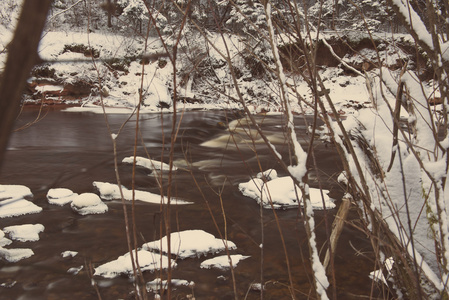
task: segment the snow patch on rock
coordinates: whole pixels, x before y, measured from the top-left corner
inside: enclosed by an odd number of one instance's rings
[[[172,254],[176,255],[180,258],[183,259],[191,257],[197,257],[211,253],[216,253],[225,250],[226,245],[229,250],[236,249],[236,245],[230,241],[225,241],[214,236],[213,235],[202,230],[186,230],[184,231],[171,233],[170,238],[171,243],[170,245]],[[143,244],[142,248],[147,250],[158,251],[163,253],[167,253],[167,237],[161,238],[163,239]]]
[[[99,196],[93,193],[84,193],[79,195],[74,198],[71,204],[72,209],[76,212],[82,215],[93,214],[100,214],[104,213],[108,211],[108,206],[101,200]]]

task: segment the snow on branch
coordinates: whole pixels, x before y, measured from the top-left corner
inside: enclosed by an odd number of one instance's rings
[[[404,4],[404,0],[392,0],[393,5],[394,5],[398,8],[399,12],[405,19],[406,23],[410,26],[411,30],[415,32],[419,39],[426,44],[429,48],[433,50],[434,46],[432,40],[432,36],[427,30],[425,25],[419,16],[410,5],[408,1]]]
[[[306,217],[305,222],[308,239],[310,254],[314,276],[314,280],[317,297],[323,300],[328,298],[326,290],[329,286],[329,282],[327,278],[325,270],[319,258],[315,234],[315,225],[312,206],[310,202],[310,198],[308,185],[303,183],[303,179],[307,174],[307,169],[306,164],[308,155],[301,146],[297,138],[294,126],[292,110],[291,109],[286,78],[280,58],[279,52],[271,16],[271,4],[268,0],[265,5],[265,11],[267,22],[267,28],[269,32],[270,43],[276,66],[276,75],[279,81],[281,95],[281,99],[285,107],[287,118],[287,128],[290,141],[292,143],[293,151],[296,161],[288,169],[290,173],[297,181],[301,183],[299,187],[301,189],[305,213]]]
[[[332,46],[327,42],[325,38],[320,39],[329,50],[334,57],[347,68],[349,69],[360,76],[365,76],[365,75],[347,63],[340,57],[336,54]]]
[[[296,162],[294,166],[289,166],[290,173],[300,182],[301,182],[307,171],[306,165],[307,157],[307,153],[302,148],[297,138],[295,131],[293,120],[293,116],[290,104],[286,77],[284,73],[278,49],[271,16],[271,4],[268,0],[266,7],[266,13],[267,25],[269,32],[270,42],[276,66],[276,71],[280,86],[282,103],[284,103],[287,116],[287,123],[288,133],[293,146],[294,154],[296,158]]]

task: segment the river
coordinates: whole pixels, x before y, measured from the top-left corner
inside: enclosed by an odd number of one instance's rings
[[[8,247],[31,248],[36,255],[15,263],[0,262],[0,299],[99,299],[92,284],[88,269],[113,260],[127,252],[123,209],[120,201],[106,202],[110,210],[106,214],[81,216],[73,212],[68,204],[62,207],[48,204],[46,194],[50,188],[68,188],[77,193],[95,192],[92,182],[97,181],[116,183],[112,143],[103,115],[90,113],[68,113],[59,108],[49,108],[45,117],[28,128],[13,133],[1,172],[0,184],[19,184],[28,186],[34,194],[33,202],[44,209],[41,213],[0,219],[0,228],[12,225],[40,223],[46,227],[38,242],[15,242]],[[260,299],[260,292],[250,290],[250,284],[260,282],[261,264],[261,242],[260,209],[256,201],[242,195],[238,189],[238,184],[247,181],[262,169],[274,168],[284,175],[263,144],[257,144],[257,155],[247,138],[236,135],[237,147],[223,125],[239,117],[231,112],[219,111],[192,111],[183,114],[174,154],[174,163],[180,168],[174,173],[173,192],[175,196],[194,203],[190,205],[172,206],[170,218],[172,230],[202,229],[218,237],[218,231],[211,216],[216,220],[218,227],[237,247],[236,253],[251,256],[235,267],[236,285],[239,299]],[[340,299],[355,299],[371,295],[372,283],[368,276],[374,267],[370,245],[366,237],[352,226],[346,225],[340,239],[335,260],[337,294]],[[298,209],[276,210],[285,242],[297,299],[307,299],[311,294],[311,276],[306,237]],[[198,299],[234,299],[231,276],[229,271],[199,268],[203,257],[179,260],[172,277],[195,282],[195,287],[179,287],[171,294],[177,299],[183,299],[192,294]],[[266,286],[263,299],[290,299],[286,261],[276,220],[272,211],[265,209],[262,217],[264,226],[263,275]],[[140,131],[137,146],[137,155],[146,156],[146,150],[154,159],[168,161],[172,114],[143,114],[139,123]],[[314,146],[319,172],[311,171],[310,186],[318,187],[318,177],[322,185],[339,204],[343,191],[335,181],[341,169],[338,157],[332,146],[317,141]],[[160,205],[136,202],[135,211],[138,245],[160,238],[160,225],[163,219]],[[102,299],[129,299],[133,290],[130,279],[126,277],[107,279],[94,276]],[[282,121],[280,116],[258,117],[263,129],[285,158],[288,152],[280,127]],[[116,141],[119,162],[125,157],[133,154],[135,134],[135,117],[121,129]],[[134,181],[137,189],[159,193],[156,179],[147,169],[137,168]],[[320,249],[326,239],[325,212],[317,211],[315,215],[317,240]],[[121,114],[107,114],[112,133],[118,133],[128,116]],[[119,163],[120,178],[124,186],[132,188],[132,166]],[[27,107],[17,119],[17,128],[35,119],[38,112],[37,108]],[[296,126],[301,143],[305,145],[308,138],[304,122],[298,116]],[[79,252],[74,258],[62,258],[61,253],[68,250]],[[68,273],[68,268],[85,266],[77,275]],[[333,208],[326,213],[330,225],[337,210]],[[145,272],[145,280],[150,281],[157,277],[157,273]],[[349,219],[357,219],[357,214],[352,210]],[[198,181],[195,186],[192,175]],[[164,187],[167,177],[163,175]]]

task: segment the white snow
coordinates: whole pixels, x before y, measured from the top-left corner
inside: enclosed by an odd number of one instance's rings
[[[99,196],[93,193],[84,193],[75,197],[71,203],[71,206],[74,211],[82,215],[93,214],[100,214],[104,213],[108,211],[108,206],[101,200]]]
[[[258,178],[263,179],[270,180],[274,179],[278,177],[277,172],[275,169],[270,169],[262,172],[260,172],[255,176]]]
[[[184,231],[171,233],[171,243],[172,253],[182,259],[201,256],[211,253],[216,253],[225,249],[225,242],[202,230],[188,230]],[[139,265],[142,271],[154,271],[160,269],[164,269],[168,267],[168,258],[165,251],[167,241],[166,236],[160,240],[144,244],[141,249],[137,251],[138,259],[135,258],[136,251],[132,252],[134,259],[139,262]],[[94,275],[109,278],[113,278],[121,274],[130,276],[133,274],[132,263],[130,253],[127,253],[114,260],[96,267]],[[228,256],[220,256],[210,260],[206,260],[201,264],[201,268],[217,268],[225,270],[229,267],[229,261]],[[147,290],[152,291],[159,289],[161,282],[159,278],[147,283]],[[193,286],[194,282],[189,282],[185,280],[175,280],[171,282],[176,286]],[[233,265],[236,266],[240,260],[246,259],[249,256],[237,255],[231,255]],[[226,241],[229,250],[236,249],[235,244],[230,241]],[[173,259],[172,268],[177,266]],[[154,253],[158,251],[165,254]],[[167,283],[163,281],[164,286]]]
[[[187,230],[179,232],[174,232],[170,234],[171,242],[171,253],[178,256],[179,258],[183,259],[191,257],[197,257],[211,253],[216,253],[225,250],[226,245],[229,250],[236,249],[236,245],[230,241],[225,241],[214,237],[213,235],[202,230]],[[167,237],[161,238],[163,239],[143,244],[142,248],[148,250],[158,251],[163,253],[167,253]]]
[[[132,108],[114,107],[104,107],[105,112],[102,107],[98,105],[84,105],[86,106],[76,107],[69,107],[64,109],[63,111],[66,112],[75,112],[73,113],[82,112],[87,112],[97,114],[104,114],[102,113],[111,114],[121,114],[130,115],[134,113],[134,111]]]
[[[232,265],[234,269],[240,261],[245,259],[249,257],[250,256],[245,256],[238,254],[234,254],[236,255],[224,255],[205,260],[201,263],[200,267],[203,268],[209,269],[213,268],[222,270],[226,270],[230,269],[231,264],[229,263],[232,262]]]
[[[32,202],[23,198],[27,197],[32,197],[33,195],[28,187],[21,185],[0,185],[0,218],[16,216],[41,212],[42,208],[36,205]]]
[[[112,278],[116,277],[121,274],[131,276],[133,273],[132,262],[130,254],[126,253],[115,260],[104,264],[99,266],[95,268],[94,276],[101,276],[107,278]],[[155,271],[159,269],[164,269],[168,267],[168,259],[166,256],[155,253],[145,250],[137,251],[139,266],[142,271]],[[135,251],[133,251],[133,258],[136,263]],[[176,263],[172,260],[172,267],[176,267]]]
[[[434,49],[434,47],[431,34],[427,31],[426,26],[418,15],[408,2],[405,3],[401,0],[393,0],[392,2],[398,7],[400,12],[405,19],[408,24],[421,40],[428,45],[430,49]]]
[[[119,186],[115,184],[104,182],[100,182],[96,181],[92,183],[99,192],[100,196],[103,200],[114,200],[121,199],[121,195],[120,193]],[[134,190],[134,200],[150,203],[156,204],[165,203],[168,201],[167,197],[161,197],[161,195],[145,191],[138,190]],[[127,187],[122,186],[122,190],[124,199],[128,201],[132,201],[133,197],[133,191],[126,188]],[[193,203],[176,198],[171,197],[171,204],[182,205],[191,204]]]
[[[2,247],[0,247],[0,257],[8,262],[14,263],[19,261],[30,257],[34,255],[34,253],[31,249],[25,248],[20,248],[6,249]]]
[[[337,179],[337,182],[342,183],[347,185],[348,184],[348,180],[347,175],[345,171],[342,171],[339,175]]]
[[[78,267],[72,267],[67,270],[67,273],[74,275],[76,275],[85,267],[82,265]]]
[[[79,253],[76,251],[71,251],[67,250],[67,251],[62,252],[61,255],[63,258],[74,257]]]
[[[159,278],[157,278],[149,282],[147,282],[146,287],[147,291],[156,292],[162,287],[165,291],[167,288],[167,280],[162,280]],[[172,286],[177,287],[184,286],[188,287],[192,287],[196,284],[192,281],[189,282],[189,281],[181,279],[171,279],[171,282]]]
[[[384,275],[382,269],[380,269],[378,270],[372,271],[369,276],[372,279],[376,281],[380,281],[386,285],[388,286],[387,280]],[[384,265],[386,271],[388,275],[388,278],[391,274],[391,271],[394,263],[394,259],[391,257],[389,257],[389,258],[385,260]]]
[[[298,206],[302,196],[300,189],[295,186],[293,180],[288,176],[280,177],[265,182],[259,178],[254,178],[244,183],[239,183],[239,189],[243,195],[255,199],[259,204],[261,201],[265,208],[271,208],[271,202],[274,208],[278,209]],[[334,208],[335,204],[327,194],[330,191],[311,188],[309,190],[311,204],[314,209],[323,209],[323,199],[327,209]]]
[[[5,236],[4,232],[1,229],[0,232],[0,247],[6,246],[12,243],[12,241],[6,237]]]
[[[43,93],[51,91],[61,91],[65,88],[63,86],[59,85],[42,85],[44,86],[39,86],[35,87],[36,91]]]
[[[323,300],[328,298],[326,291],[329,285],[329,282],[326,273],[325,269],[319,258],[318,249],[316,241],[315,227],[314,212],[312,206],[307,202],[305,214],[308,216],[305,220],[309,227],[310,233],[309,240],[309,244],[311,251],[311,260],[313,272],[316,284],[316,290]],[[305,201],[310,202],[307,198]]]
[[[362,172],[358,172],[351,155],[347,155],[352,176],[357,182],[361,182],[361,175],[366,180],[370,196],[373,201],[370,205],[370,209],[376,209],[381,212],[390,229],[404,244],[405,249],[411,257],[415,257],[428,278],[439,288],[443,286],[442,282],[437,282],[444,276],[438,275],[442,267],[438,265],[435,248],[428,245],[435,245],[435,240],[429,232],[435,231],[440,237],[447,236],[439,242],[445,243],[445,248],[449,249],[447,225],[447,217],[441,185],[442,178],[446,177],[445,163],[446,157],[438,149],[432,127],[436,123],[433,109],[428,109],[428,97],[433,93],[431,85],[421,84],[416,75],[411,71],[406,72],[400,79],[398,73],[383,68],[372,72],[374,89],[373,93],[377,103],[377,109],[368,108],[361,110],[343,122],[346,131],[357,136],[362,136],[365,142],[360,145],[353,141],[356,156],[359,161]],[[413,130],[414,134],[408,137],[410,143],[406,142],[400,133],[398,144],[392,148],[392,130],[394,124],[389,106],[393,108],[396,100],[395,94],[400,81],[406,84],[407,93],[414,96],[411,100],[413,109],[407,114],[400,114],[404,121],[408,121]],[[374,157],[378,164],[384,173],[382,177],[372,167],[371,162]],[[408,222],[413,225],[414,250],[411,248],[410,237]],[[395,157],[390,170],[386,172],[394,150]],[[436,201],[440,201],[441,213],[437,215]],[[375,279],[380,278],[380,273],[375,271],[371,276]],[[439,222],[429,225],[432,218],[438,218]],[[370,147],[370,158],[367,154],[366,144]],[[433,177],[437,184],[432,183],[429,179],[429,175]],[[411,144],[417,153],[410,152]],[[391,93],[381,93],[380,88]],[[439,195],[439,199],[435,199],[435,195]],[[382,78],[382,82],[377,79]],[[423,260],[418,260],[422,256]]]
[[[27,214],[38,213],[42,211],[42,208],[36,205],[30,201],[23,199],[14,199],[16,200],[10,199],[12,200],[5,200],[0,202],[0,218],[16,216],[24,215]]]
[[[43,232],[45,228],[42,224],[24,224],[22,225],[18,225],[10,226],[3,228],[3,232],[4,232],[9,235],[9,237],[13,240],[24,242],[29,241],[38,241],[39,239],[39,233]]]
[[[137,156],[136,159],[136,165],[139,166],[152,170],[159,170],[168,171],[169,169],[169,165],[165,163],[143,157]],[[131,157],[127,157],[122,160],[123,163],[132,164],[134,163],[134,156],[129,156]],[[173,166],[173,170],[177,170],[177,166]]]
[[[48,191],[47,196],[48,202],[51,204],[62,206],[66,204],[71,203],[76,196],[78,196],[78,194],[66,188],[53,188]]]
[[[53,188],[55,189],[50,189],[47,193],[47,198],[51,198],[56,199],[68,197],[72,195],[73,195],[73,191],[69,190],[71,189],[61,188]]]
[[[0,185],[0,200],[11,199],[19,199],[27,197],[32,197],[33,195],[31,191],[28,187],[21,185]]]

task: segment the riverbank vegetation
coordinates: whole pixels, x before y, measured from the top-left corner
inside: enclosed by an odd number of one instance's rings
[[[308,253],[303,256],[311,272],[309,291],[299,291],[289,263],[292,254],[283,243],[280,248],[285,256],[286,288],[292,298],[335,299],[340,295],[333,257],[338,254],[337,239],[348,208],[357,211],[360,217],[356,225],[370,239],[374,260],[372,277],[381,283],[382,297],[386,299],[448,299],[449,243],[447,178],[448,168],[448,129],[447,106],[449,95],[449,4],[444,1],[329,1],[152,1],[126,0],[112,1],[60,1],[52,5],[39,50],[42,63],[34,67],[21,103],[44,105],[61,104],[77,105],[88,109],[113,107],[128,108],[135,116],[134,168],[137,163],[136,150],[139,144],[139,119],[142,113],[170,111],[173,115],[172,124],[166,124],[171,133],[160,158],[168,163],[168,175],[160,175],[160,192],[163,197],[161,235],[166,237],[167,253],[171,254],[171,198],[174,193],[174,153],[183,110],[209,108],[236,109],[243,111],[240,125],[230,129],[229,143],[238,147],[242,135],[255,150],[258,142],[264,143],[277,163],[280,172],[289,176],[294,184],[299,219],[307,236]],[[314,144],[324,141],[332,145],[339,154],[343,169],[339,178],[346,192],[338,213],[326,210],[325,195],[321,198],[326,212],[327,236],[318,243],[315,233],[314,211],[310,199],[309,176],[312,171],[317,174]],[[138,231],[132,220],[125,220],[135,288],[134,296],[140,300],[148,297],[139,264],[134,262]],[[268,208],[277,216],[269,185],[270,179],[261,166],[259,178],[253,178],[252,185],[259,191],[260,219],[263,234],[263,210]],[[282,114],[279,130],[283,130],[287,151],[281,151],[264,131],[258,115]],[[306,115],[313,116],[312,122],[308,122],[309,140],[299,140],[294,120]],[[219,215],[210,214],[221,239],[227,242],[226,213],[224,209]],[[9,17],[17,8],[14,0],[3,3],[1,18],[5,37],[8,32]],[[171,269],[173,265],[168,254],[167,272],[160,272],[168,287],[166,294],[159,297],[172,298]],[[270,298],[264,291],[263,235],[262,236],[259,298]],[[235,299],[241,293],[237,291],[230,254],[227,249]],[[117,133],[111,131],[116,168],[118,161],[115,145]],[[283,226],[275,216],[275,223],[282,238]],[[192,174],[192,180],[200,190],[204,188]],[[224,227],[218,226],[215,218],[224,218]],[[219,190],[215,193],[218,201],[224,201]],[[3,59],[9,53],[5,44]],[[188,148],[185,163],[188,170]],[[118,171],[117,184],[121,187]]]

